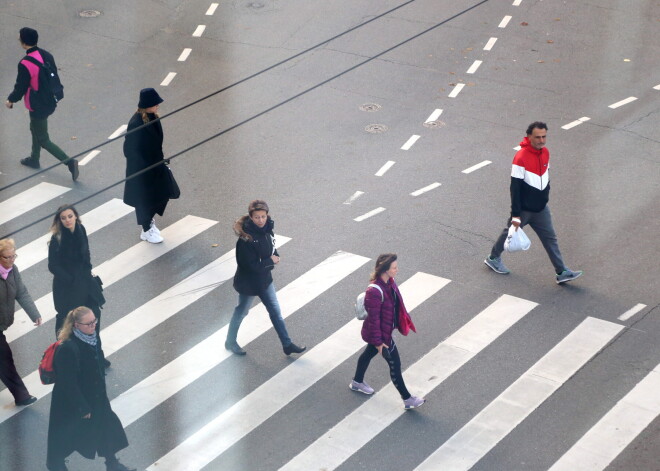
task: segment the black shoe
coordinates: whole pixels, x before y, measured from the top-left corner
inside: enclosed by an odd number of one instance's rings
[[[298,354],[303,352],[306,350],[306,346],[300,347],[292,343],[287,346],[283,347],[283,350],[286,355],[290,355],[294,353]]]
[[[16,406],[27,406],[32,404],[37,401],[37,398],[33,396],[29,396],[29,397],[23,400],[15,402]]]
[[[136,471],[136,468],[129,468],[123,464],[118,461],[120,460],[115,460],[114,462],[110,463],[106,462],[106,471]]]
[[[230,343],[232,342],[225,342],[225,348],[235,354],[241,356],[246,355],[246,351],[241,348],[236,342]]]
[[[60,464],[56,465],[47,465],[47,469],[50,471],[69,471],[65,463],[66,461]]]
[[[75,181],[78,179],[79,175],[79,165],[78,161],[74,159],[70,159],[67,165],[72,175],[72,180]]]
[[[29,167],[35,169],[39,169],[40,165],[38,161],[36,161],[30,157],[27,157],[20,160],[21,164]]]
[[[111,367],[111,362],[108,360],[104,358],[103,360],[104,368],[107,369]]]

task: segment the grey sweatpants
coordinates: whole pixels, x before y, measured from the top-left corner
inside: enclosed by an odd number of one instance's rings
[[[549,207],[547,205],[542,211],[538,212],[522,211],[520,216],[521,222],[520,227],[530,225],[541,241],[554,267],[556,273],[558,274],[565,270],[565,266],[560,252],[555,231],[553,225]],[[493,246],[491,252],[491,258],[500,257],[504,249],[504,243],[506,239],[511,222],[511,218],[509,218],[506,226]]]

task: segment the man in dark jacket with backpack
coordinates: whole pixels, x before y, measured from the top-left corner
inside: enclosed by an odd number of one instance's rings
[[[7,108],[13,108],[13,104],[17,102],[23,97],[25,105],[30,113],[30,129],[32,136],[32,152],[30,156],[20,160],[21,164],[36,169],[40,168],[39,160],[41,147],[48,151],[62,162],[66,162],[75,182],[79,176],[78,163],[75,159],[71,159],[64,151],[50,140],[48,133],[48,116],[55,110],[56,100],[51,96],[46,99],[37,99],[37,93],[44,94],[51,91],[40,89],[40,85],[46,87],[39,78],[43,63],[53,71],[57,70],[53,56],[45,50],[37,47],[38,37],[38,32],[32,28],[24,27],[19,31],[19,38],[21,45],[26,51],[26,56],[18,63],[18,73],[16,83],[12,92],[8,97],[5,104]]]

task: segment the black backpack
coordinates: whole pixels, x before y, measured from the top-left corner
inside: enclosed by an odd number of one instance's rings
[[[46,62],[42,63],[33,57],[28,55],[25,59],[39,67],[38,81],[39,85],[39,90],[30,90],[30,104],[35,112],[48,116],[54,112],[58,102],[64,98],[63,86],[57,73],[56,69]]]

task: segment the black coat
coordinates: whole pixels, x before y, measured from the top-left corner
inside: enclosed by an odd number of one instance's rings
[[[94,302],[91,296],[94,281],[91,273],[92,267],[88,239],[85,228],[78,222],[73,232],[66,229],[62,230],[60,241],[53,235],[49,243],[48,264],[48,269],[54,275],[53,282],[53,296],[55,309],[60,316],[65,316],[71,310],[80,306],[86,306],[94,310],[98,307],[98,303]]]
[[[76,451],[86,458],[93,459],[97,453],[101,456],[111,456],[128,446],[127,438],[120,420],[112,410],[107,394],[103,367],[98,349],[80,340],[72,334],[69,339],[64,342],[57,348],[54,358],[54,368],[56,379],[52,394],[48,435],[48,452],[49,462],[60,457],[65,457]],[[87,413],[91,413],[91,419],[82,419]]]
[[[272,271],[275,265],[270,257],[274,254],[279,256],[274,246],[274,236],[273,232],[274,224],[273,220],[268,217],[267,223],[263,228],[259,228],[247,217],[242,224],[242,231],[244,235],[240,236],[236,245],[236,252],[237,268],[233,284],[236,291],[243,295],[256,296],[263,292],[272,282]]]
[[[123,149],[126,160],[126,177],[155,163],[163,161],[164,156],[162,147],[163,141],[163,132],[160,120],[126,136]],[[165,173],[170,170],[164,164],[125,182],[123,202],[133,207],[158,207],[169,201],[169,176]],[[129,122],[127,132],[144,125],[141,114],[135,113]],[[154,114],[149,114],[150,119],[156,119]]]

